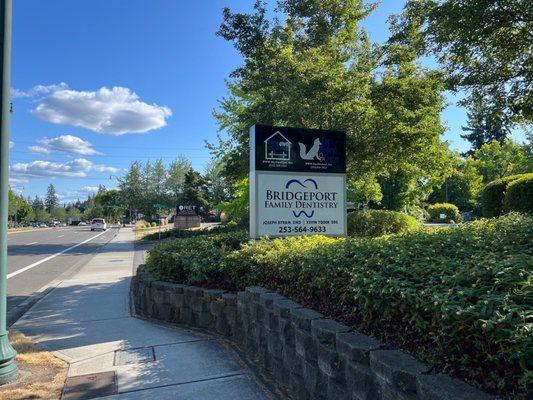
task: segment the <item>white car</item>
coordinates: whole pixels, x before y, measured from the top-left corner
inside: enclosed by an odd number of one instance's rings
[[[96,218],[92,220],[91,225],[91,231],[97,230],[101,230],[105,231],[107,229],[107,225],[105,219],[100,218]]]

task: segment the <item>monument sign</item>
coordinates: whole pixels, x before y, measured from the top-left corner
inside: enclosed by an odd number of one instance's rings
[[[250,238],[318,234],[333,236],[346,236],[346,136],[344,132],[258,125],[253,125],[250,130]]]

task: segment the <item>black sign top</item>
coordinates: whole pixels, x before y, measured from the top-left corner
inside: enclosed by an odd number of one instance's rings
[[[252,145],[255,142],[255,156],[255,169],[263,171],[319,172],[324,173],[346,173],[346,132],[282,127],[259,125],[254,125],[251,129],[251,135],[254,135],[251,141]]]

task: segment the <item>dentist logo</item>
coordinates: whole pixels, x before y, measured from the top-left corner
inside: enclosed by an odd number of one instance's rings
[[[318,185],[316,181],[314,179],[308,178],[309,179],[305,179],[302,183],[300,180],[296,179],[292,179],[287,182],[285,186],[286,189],[288,189],[293,185],[298,185],[306,189],[310,187],[315,188],[313,189],[318,190]],[[299,211],[292,210],[293,215],[298,218],[302,216],[303,215],[308,218],[312,218],[314,215],[314,210],[307,212],[303,210],[299,210]]]

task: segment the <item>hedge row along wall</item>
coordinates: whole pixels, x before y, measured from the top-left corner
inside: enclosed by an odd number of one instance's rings
[[[165,282],[155,280],[142,265],[132,284],[132,291],[136,313],[144,317],[201,328],[223,336],[237,345],[251,361],[255,363],[273,378],[280,388],[293,399],[370,400],[378,399],[421,400],[480,400],[493,398],[464,383],[442,374],[430,374],[425,366],[403,351],[382,349],[377,341],[360,333],[349,331],[348,327],[300,305],[278,294],[259,287],[250,287],[236,294],[218,290]]]

